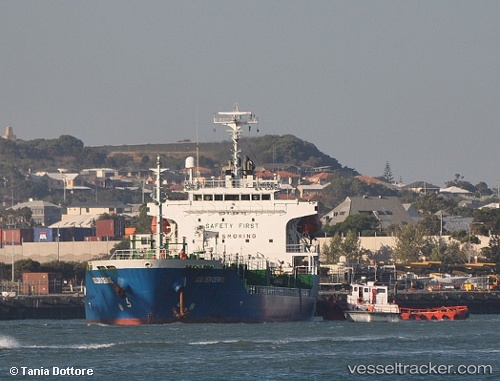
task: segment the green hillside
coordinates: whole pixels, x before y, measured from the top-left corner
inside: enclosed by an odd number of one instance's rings
[[[19,140],[13,141],[0,139],[0,176],[11,176],[6,167],[15,167],[19,172],[53,171],[61,167],[74,171],[92,167],[108,167],[117,169],[129,166],[147,166],[159,153],[167,166],[174,168],[182,168],[186,156],[195,156],[198,148],[200,160],[200,165],[210,168],[225,165],[231,154],[232,144],[228,141],[212,143],[198,143],[187,141],[164,144],[146,144],[113,146],[85,147],[82,141],[69,135],[64,135],[57,139],[39,139],[28,141]],[[240,145],[243,154],[249,157],[258,165],[263,165],[271,163],[281,163],[289,165],[318,167],[323,166],[330,166],[333,170],[342,168],[350,170],[344,167],[335,159],[319,151],[316,146],[291,135],[276,136],[271,135],[241,140]]]

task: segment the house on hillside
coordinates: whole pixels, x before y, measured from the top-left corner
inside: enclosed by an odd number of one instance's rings
[[[126,168],[122,168],[117,171],[117,175],[118,175],[131,178],[137,178],[142,179],[148,177],[152,171],[148,168],[136,167],[128,167]]]
[[[499,209],[500,207],[500,203],[496,202],[492,202],[494,203],[490,203],[482,206],[482,207],[477,208],[480,209],[480,210],[484,208],[488,209]]]
[[[32,213],[32,219],[35,225],[44,226],[48,226],[60,220],[61,218],[61,207],[57,205],[50,203],[46,201],[38,200],[30,200],[30,201],[17,204],[11,207],[10,209],[15,210],[21,209],[26,207],[30,209]]]
[[[441,188],[439,191],[440,194],[444,196],[452,198],[457,196],[460,197],[468,197],[472,196],[472,193],[467,190],[454,186],[450,186],[452,187],[445,188]]]
[[[84,177],[77,173],[57,172],[53,173],[47,172],[37,173],[37,175],[41,177],[41,181],[45,183],[49,189],[55,189],[62,190],[70,192],[79,191],[87,191],[92,189],[85,185],[85,181]]]
[[[108,168],[90,168],[86,169],[82,169],[81,174],[84,176],[89,176],[102,179],[108,178],[112,178],[118,174],[118,171],[114,169]]]
[[[359,176],[355,176],[356,179],[362,182],[369,184],[381,185],[386,187],[387,188],[396,190],[400,190],[401,186],[397,184],[394,184],[380,180],[380,179],[368,176],[361,175]]]
[[[291,187],[295,187],[299,185],[301,180],[301,176],[299,174],[287,171],[278,171],[277,174],[281,180],[281,184],[287,184],[291,186]]]
[[[443,226],[445,232],[461,231],[468,231],[471,226],[473,222],[473,217],[448,216],[443,216],[442,220]]]
[[[381,196],[377,197],[362,196],[358,197],[348,197],[338,206],[321,218],[322,222],[328,225],[334,225],[344,221],[349,215],[363,214],[375,216],[379,222],[381,228],[386,228],[392,225],[400,225],[406,223],[410,224],[415,222],[408,211],[397,197],[385,197]]]
[[[88,169],[83,169],[80,173],[81,175],[88,184],[92,184],[94,187],[107,188],[114,188],[113,179],[117,176],[118,172],[116,170],[109,168],[90,168]]]
[[[282,171],[288,172],[300,175],[302,172],[302,168],[298,166],[292,164],[284,163],[266,163],[262,164],[262,169],[275,173]],[[257,169],[256,172],[260,172]]]
[[[431,192],[438,193],[439,193],[440,189],[440,187],[434,185],[428,182],[422,181],[417,181],[419,182],[414,182],[410,184],[405,185],[403,188],[404,189],[410,190],[416,193],[421,193],[426,194]]]
[[[305,180],[306,180],[312,184],[324,185],[325,184],[329,183],[329,179],[331,175],[330,173],[324,172],[318,172],[320,173],[315,173],[311,175],[307,176],[305,176]]]
[[[299,197],[303,199],[309,199],[315,195],[322,192],[324,188],[325,188],[331,184],[329,183],[325,183],[327,184],[300,184],[297,188],[297,189],[299,193]]]
[[[67,216],[76,215],[100,215],[104,214],[115,215],[120,215],[125,213],[132,208],[120,202],[104,201],[102,202],[89,202],[75,203],[67,207]]]

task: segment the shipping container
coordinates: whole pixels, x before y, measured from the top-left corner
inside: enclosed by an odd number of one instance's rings
[[[99,240],[114,239],[121,239],[124,235],[125,224],[123,218],[115,218],[117,219],[101,220],[96,220],[96,236]]]
[[[54,229],[55,241],[59,240],[61,242],[72,241],[73,239],[73,228],[71,227],[69,228],[58,228]]]
[[[114,220],[110,219],[108,220],[97,220],[96,223],[96,236],[100,239],[110,238],[114,237]]]
[[[27,272],[23,274],[23,293],[27,295],[48,294],[62,293],[62,273],[31,273]]]
[[[4,245],[20,245],[24,242],[33,242],[34,236],[33,229],[29,228],[30,229],[3,229],[2,234],[2,240]]]
[[[73,237],[74,241],[84,241],[85,239],[85,237],[92,235],[92,228],[75,228],[74,231],[74,235]]]
[[[21,231],[21,238],[22,242],[34,242],[34,233],[33,228],[30,228],[26,229],[20,229]]]
[[[124,230],[125,237],[129,237],[135,234],[136,230],[136,228],[134,227],[126,227]]]
[[[51,228],[34,228],[34,242],[54,242],[55,240],[56,234],[53,233],[55,229]]]
[[[84,241],[86,236],[92,235],[92,228],[74,227],[69,227],[67,228],[55,228],[53,232],[54,241],[57,241],[58,236],[60,242],[80,241]]]

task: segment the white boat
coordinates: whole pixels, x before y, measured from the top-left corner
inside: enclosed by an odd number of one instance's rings
[[[354,322],[397,322],[401,319],[399,313],[395,312],[370,311],[364,310],[351,310],[344,313],[347,320]]]
[[[389,302],[388,286],[376,285],[373,281],[366,284],[352,284],[350,293],[347,297],[347,310],[343,313],[348,321],[357,322],[398,322],[400,319],[399,305]]]

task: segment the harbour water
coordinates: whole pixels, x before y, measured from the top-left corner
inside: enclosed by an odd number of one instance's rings
[[[352,380],[430,380],[500,380],[500,315],[473,315],[467,320],[361,324],[342,321],[323,321],[292,323],[248,324],[182,324],[127,326],[87,325],[84,320],[21,320],[0,322],[0,380],[64,380],[68,379],[89,380],[177,380]]]

